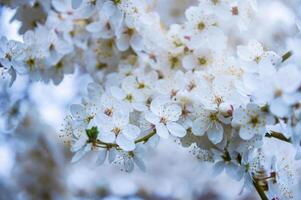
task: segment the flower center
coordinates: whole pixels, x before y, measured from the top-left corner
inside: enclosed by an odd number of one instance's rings
[[[197,26],[198,30],[202,31],[206,28],[206,24],[204,22],[200,22],[200,24],[199,22]]]
[[[128,28],[122,33],[126,34],[131,37],[135,32],[135,30],[131,28]]]
[[[221,2],[218,0],[211,0],[211,2],[215,5],[219,4]]]
[[[251,116],[250,123],[254,126],[252,127],[256,127],[259,123],[259,119],[258,115],[254,115],[256,116]]]
[[[232,7],[232,15],[233,15],[237,16],[239,13],[238,7]]]
[[[254,60],[257,64],[261,61],[261,57],[260,56],[256,56]]]
[[[207,65],[207,61],[206,57],[201,57],[199,58],[198,59],[198,63],[201,65]]]
[[[113,134],[114,132],[117,137],[120,133],[121,131],[121,129],[117,127],[116,127],[112,130]]]
[[[176,56],[172,56],[172,58],[171,56],[169,60],[171,67],[171,69],[174,69],[179,65],[180,61],[178,57]]]
[[[106,108],[104,112],[104,114],[110,117],[112,116],[113,112],[112,113],[112,108]]]
[[[131,103],[133,100],[134,99],[132,95],[131,94],[127,94],[127,96],[125,98],[127,101]]]
[[[167,119],[163,117],[161,117],[160,122],[161,123],[166,124],[167,123]]]
[[[143,83],[138,83],[137,88],[139,89],[141,89],[145,88],[145,84]]]
[[[214,122],[218,121],[217,113],[210,113],[209,117],[210,121]]]
[[[88,116],[85,118],[85,122],[89,123],[94,117],[92,116]]]
[[[5,54],[5,58],[9,60],[10,62],[12,59],[12,58],[11,54],[7,53]]]
[[[32,70],[34,69],[35,61],[33,58],[29,58],[26,62],[26,63],[29,67],[31,71]]]
[[[122,3],[121,2],[121,0],[112,0],[115,5]]]

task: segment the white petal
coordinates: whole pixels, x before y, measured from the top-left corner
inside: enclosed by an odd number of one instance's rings
[[[270,109],[272,113],[279,117],[284,117],[288,115],[290,110],[290,107],[285,103],[281,97],[279,97],[275,99],[271,102]]]
[[[208,138],[213,144],[217,144],[221,142],[223,139],[223,128],[221,124],[220,123],[216,123],[216,124],[212,126],[212,127],[207,130],[207,134]]]
[[[109,163],[111,163],[115,160],[116,156],[117,152],[116,154],[116,149],[115,148],[111,148],[109,151],[109,158],[108,156]]]
[[[168,122],[166,126],[169,131],[173,136],[180,137],[184,137],[186,134],[186,129],[184,127],[177,123],[173,122]]]
[[[102,95],[104,91],[103,89],[99,84],[95,83],[89,83],[87,87],[88,93],[90,98],[96,98],[101,96],[101,93]]]
[[[241,126],[239,132],[240,137],[245,140],[250,140],[255,134],[255,132],[254,132],[252,127],[248,126],[244,125],[246,126]]]
[[[104,25],[102,22],[98,21],[96,22],[91,23],[86,26],[86,30],[92,33],[97,33],[103,31]]]
[[[119,111],[114,112],[112,120],[112,124],[113,123],[115,127],[123,127],[129,123],[129,112],[128,114],[127,110],[122,110],[122,108],[118,110]]]
[[[261,55],[265,52],[264,51],[262,44],[261,45],[258,41],[254,40],[250,40],[248,44],[248,47],[251,53],[254,55],[260,56]]]
[[[126,93],[121,89],[117,87],[111,87],[110,89],[112,96],[119,100],[123,100],[126,96]]]
[[[133,108],[136,110],[141,112],[149,110],[148,109],[148,107],[143,103],[132,103]]]
[[[299,68],[294,65],[287,65],[283,67],[279,69],[279,70],[276,74],[275,80],[275,84],[276,84],[278,88],[285,92],[289,93],[294,92],[300,87],[301,81],[301,74]]]
[[[80,8],[80,6],[82,2],[82,0],[72,0],[72,7],[73,9],[77,9],[79,6]]]
[[[131,37],[130,44],[135,51],[139,51],[143,49],[143,40],[141,36],[137,34],[135,34]]]
[[[136,156],[135,155],[133,159],[135,163],[144,173],[146,170],[145,164],[143,160]]]
[[[101,10],[100,13],[101,13],[107,17],[108,17],[112,16],[117,9],[116,8],[116,7],[112,1],[106,1],[103,5]]]
[[[160,120],[160,118],[153,113],[151,112],[146,112],[144,118],[145,116],[145,119],[149,122],[153,124],[158,124]]]
[[[227,164],[225,168],[226,169],[226,173],[230,176],[228,177],[231,177],[238,181],[242,178],[243,174],[243,168],[242,170],[239,166],[232,163],[228,163],[230,164]]]
[[[237,55],[242,59],[245,61],[252,61],[254,59],[254,55],[252,54],[248,48],[249,47],[243,46],[238,46],[237,49]]]
[[[110,132],[100,132],[98,136],[98,139],[102,141],[103,142],[109,143],[113,143],[115,141],[115,137],[114,133]]]
[[[97,157],[96,165],[100,165],[103,164],[107,156],[107,150],[99,150],[97,154],[98,158]]]
[[[134,168],[134,164],[132,159],[128,159],[124,160],[124,165],[125,171],[130,173],[131,172],[132,172]]]
[[[150,110],[157,115],[160,116],[161,113],[163,108],[163,105],[171,101],[169,99],[165,97],[159,96],[152,100],[150,107]]]
[[[85,136],[83,135],[72,145],[71,150],[73,152],[74,152],[78,151],[85,146],[88,138]]]
[[[247,114],[246,110],[241,108],[237,108],[235,109],[234,110],[233,115],[232,126],[237,127],[235,126],[239,126],[239,125],[248,123],[249,117]]]
[[[207,130],[208,124],[206,124],[202,118],[199,118],[195,120],[192,125],[192,130],[193,134],[197,136],[201,136],[204,135]]]
[[[68,3],[67,1],[57,0],[52,0],[52,5],[55,9],[56,10],[59,12],[64,12],[66,11],[68,7]]]
[[[78,151],[72,158],[71,163],[73,163],[77,162],[82,158],[83,158],[84,155],[91,150],[91,145],[87,144],[87,145]]]
[[[213,167],[213,176],[217,176],[218,175],[223,171],[225,167],[225,163],[222,161],[220,161],[216,163]]]
[[[70,106],[70,111],[72,115],[75,119],[80,120],[84,119],[85,117],[86,112],[84,107],[82,105],[78,104],[74,104]]]
[[[171,121],[177,121],[179,118],[182,112],[182,108],[178,105],[173,103],[169,103],[164,106],[164,117]]]
[[[133,140],[131,140],[127,139],[124,135],[121,134],[117,136],[116,142],[123,150],[127,151],[131,151],[135,149],[135,144]]]
[[[124,35],[124,33],[122,36],[116,39],[116,43],[117,47],[120,51],[124,51],[128,49],[130,45],[129,42],[129,37]]]
[[[124,128],[123,126],[122,134],[123,134],[130,140],[134,140],[139,136],[140,132],[139,126],[138,128],[137,126],[130,124],[126,125]]]
[[[190,70],[196,67],[195,63],[196,64],[192,55],[187,55],[189,56],[185,56],[182,61],[183,67],[188,70]]]
[[[161,123],[157,124],[156,125],[156,133],[161,137],[165,139],[167,139],[169,137],[169,133],[167,127]]]
[[[82,150],[81,150],[77,152],[76,152],[72,158],[71,163],[74,163],[79,161],[79,160],[87,153]]]

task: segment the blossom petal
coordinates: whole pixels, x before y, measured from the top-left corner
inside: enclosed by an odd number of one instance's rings
[[[223,139],[223,128],[221,124],[220,123],[216,123],[216,124],[211,127],[211,128],[207,130],[207,134],[208,138],[213,144],[217,144],[221,142]]]
[[[241,126],[239,132],[240,137],[245,140],[250,140],[255,134],[255,132],[254,132],[252,127],[245,125],[246,126]]]
[[[134,167],[134,164],[132,159],[128,159],[124,160],[124,170],[129,173],[133,171]]]
[[[113,143],[115,140],[115,135],[111,132],[100,132],[98,136],[98,139],[102,141],[103,142],[109,143]]]
[[[186,129],[184,127],[177,123],[173,122],[168,122],[166,126],[169,131],[173,136],[180,137],[184,137],[186,134]]]
[[[204,135],[207,129],[207,125],[208,126],[204,121],[202,118],[199,118],[195,120],[192,125],[192,133],[197,136],[201,136]]]
[[[167,127],[161,123],[157,124],[156,125],[156,131],[159,136],[165,139],[167,139],[169,137],[169,133]]]
[[[91,150],[91,146],[92,145],[88,144],[87,145],[83,147],[83,148],[76,152],[72,158],[71,163],[73,163],[77,162],[84,157],[87,153],[88,152]]]
[[[123,126],[122,134],[124,134],[129,140],[133,140],[137,138],[139,136],[140,132],[139,126],[138,128],[137,126],[130,124],[126,125],[124,128]]]
[[[225,163],[222,161],[220,161],[216,163],[213,167],[213,176],[217,176],[218,175],[223,171],[225,167]]]
[[[97,158],[96,165],[100,165],[104,163],[107,156],[107,150],[99,150],[97,154]]]
[[[109,163],[111,163],[115,160],[116,156],[117,152],[116,154],[116,149],[115,148],[111,148],[109,151],[109,156],[108,157]]]
[[[131,151],[135,149],[135,144],[133,140],[131,140],[127,139],[124,135],[121,134],[117,136],[116,142],[123,150],[127,151]]]
[[[286,104],[281,97],[279,97],[275,99],[271,102],[270,107],[270,109],[272,113],[279,117],[284,117],[288,115],[290,110],[290,109],[289,105]]]
[[[140,158],[136,156],[135,155],[133,159],[135,164],[144,172],[146,171],[146,169],[144,161]]]
[[[237,165],[234,164],[230,162],[231,163],[227,164],[225,168],[226,172],[229,176],[230,177],[231,177],[238,181],[241,180],[242,176],[243,178],[243,169],[242,169]]]
[[[72,0],[72,7],[73,9],[77,9],[79,6],[80,8],[80,6],[82,2],[82,0]]]
[[[146,112],[144,118],[145,116],[145,119],[149,122],[153,124],[158,124],[160,120],[160,118],[153,113],[151,112]]]
[[[74,104],[70,106],[70,110],[71,114],[75,119],[80,120],[84,119],[85,117],[86,112],[84,107],[82,105],[78,104]]]

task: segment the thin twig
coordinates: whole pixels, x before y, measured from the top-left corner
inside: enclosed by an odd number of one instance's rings
[[[263,189],[260,185],[256,179],[253,179],[253,184],[255,188],[261,199],[262,200],[269,200],[265,193]]]
[[[270,133],[266,133],[265,137],[269,138],[273,138],[281,140],[286,142],[291,143],[291,139],[286,137],[281,133],[276,132],[272,132]]]
[[[107,143],[100,140],[97,140],[97,144],[101,145],[97,147],[105,148],[109,148],[107,149],[112,148],[121,149],[118,144],[112,143]],[[139,139],[135,140],[135,144],[139,143],[143,143],[141,142],[145,143],[152,137],[156,134],[156,131],[154,130],[153,129],[150,133]]]
[[[282,58],[282,62],[284,62],[288,59],[293,55],[293,52],[291,51],[289,51],[283,55]]]

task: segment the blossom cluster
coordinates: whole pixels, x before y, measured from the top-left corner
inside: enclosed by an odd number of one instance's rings
[[[244,180],[244,187],[250,189],[254,185],[262,199],[294,199],[293,191],[290,187],[294,184],[292,172],[277,155],[265,156],[264,148],[266,139],[275,138],[292,144],[296,152],[295,159],[301,158],[301,103],[301,68],[289,61],[290,51],[283,55],[268,49],[260,42],[250,38],[248,43],[236,45],[231,44],[231,33],[228,28],[244,33],[256,15],[257,5],[256,0],[199,0],[198,5],[189,7],[185,12],[185,23],[163,26],[159,14],[152,9],[152,0],[52,0],[50,1],[24,1],[18,9],[16,18],[29,8],[40,10],[40,17],[31,19],[21,25],[24,30],[23,42],[10,41],[3,37],[0,41],[0,60],[2,73],[5,78],[9,77],[12,85],[17,75],[27,74],[32,81],[52,82],[59,85],[65,74],[73,73],[76,68],[93,76],[94,82],[88,85],[87,93],[79,104],[70,105],[70,115],[66,116],[65,125],[63,130],[64,138],[74,153],[73,162],[78,161],[89,152],[98,152],[97,165],[107,161],[120,165],[124,171],[131,172],[136,164],[143,171],[146,167],[143,161],[146,154],[162,140],[172,138],[185,148],[191,148],[193,153],[200,161],[212,163],[215,175],[225,170],[227,174],[237,180]],[[19,1],[11,1],[8,5],[12,7]]]

